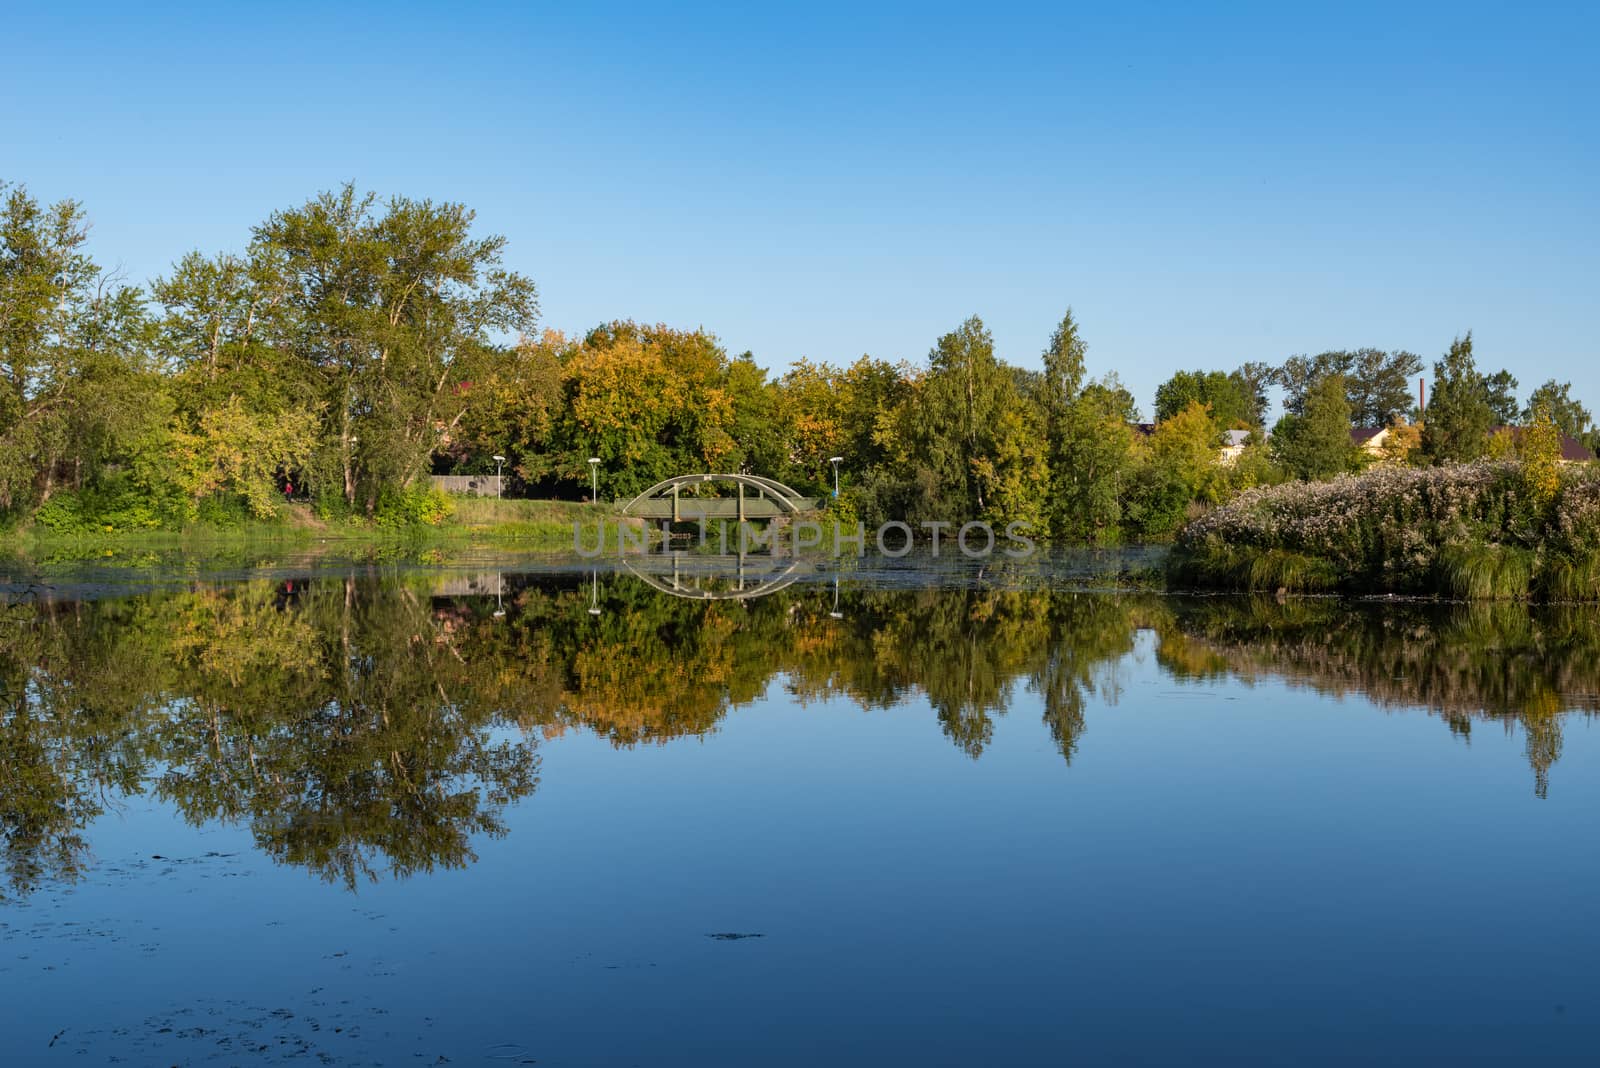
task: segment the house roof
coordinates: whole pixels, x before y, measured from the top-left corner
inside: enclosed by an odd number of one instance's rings
[[[1225,445],[1230,447],[1241,446],[1246,444],[1250,436],[1251,432],[1247,430],[1232,429],[1224,432],[1224,437]]]
[[[1587,462],[1596,459],[1593,451],[1569,435],[1562,433],[1561,459],[1575,462]]]
[[[1595,459],[1595,454],[1581,442],[1567,434],[1562,433],[1560,459],[1571,462],[1587,462]],[[1385,432],[1389,428],[1373,428],[1351,427],[1350,437],[1353,444],[1360,445],[1368,442]],[[1523,428],[1502,425],[1490,428],[1491,435],[1507,431],[1515,441],[1520,441]]]
[[[1587,462],[1595,459],[1595,453],[1573,437],[1563,432],[1561,436],[1561,446],[1560,459],[1570,462]],[[1490,428],[1492,434],[1509,431],[1513,440],[1519,442],[1524,428],[1503,425]]]

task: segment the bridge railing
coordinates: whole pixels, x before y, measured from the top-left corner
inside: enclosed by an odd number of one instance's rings
[[[674,521],[704,518],[750,519],[802,514],[817,509],[819,499],[801,496],[799,492],[775,480],[753,475],[724,473],[699,473],[678,476],[656,483],[622,505],[622,514],[648,518],[669,518]],[[733,482],[737,488],[737,497],[684,498],[681,491],[688,486],[696,487],[715,482]],[[752,499],[746,495],[746,489],[755,489],[757,496]]]

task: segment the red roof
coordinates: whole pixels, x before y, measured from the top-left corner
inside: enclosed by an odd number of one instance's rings
[[[1561,433],[1561,459],[1570,462],[1587,462],[1595,459],[1594,453],[1579,441],[1566,433]],[[1508,426],[1496,426],[1491,429],[1491,434],[1507,431],[1511,434],[1514,441],[1519,441],[1524,428]]]

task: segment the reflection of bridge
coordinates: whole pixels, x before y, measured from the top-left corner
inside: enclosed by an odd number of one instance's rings
[[[624,515],[675,521],[713,519],[746,520],[798,515],[816,510],[819,499],[803,497],[795,490],[775,480],[744,474],[703,473],[677,476],[650,487],[625,504],[621,510]],[[681,492],[685,487],[696,488],[712,482],[734,482],[737,487],[737,498],[683,496]],[[755,497],[746,496],[747,488],[755,490]]]
[[[656,590],[673,596],[701,600],[747,600],[772,594],[794,583],[809,569],[802,561],[792,558],[786,561],[763,558],[757,563],[740,556],[734,568],[683,567],[680,552],[666,556],[623,557],[623,564],[629,572]]]

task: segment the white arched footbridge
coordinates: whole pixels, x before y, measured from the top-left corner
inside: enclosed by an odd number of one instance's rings
[[[711,519],[746,520],[802,515],[818,509],[820,499],[801,496],[799,492],[775,480],[746,474],[699,473],[678,476],[658,482],[621,506],[623,515],[677,522]],[[706,495],[701,491],[714,483],[734,483],[738,494],[732,497]]]

